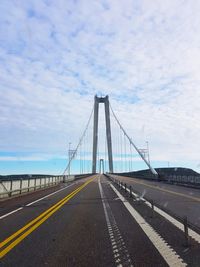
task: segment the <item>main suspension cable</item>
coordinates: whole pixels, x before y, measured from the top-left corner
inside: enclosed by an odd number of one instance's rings
[[[113,115],[118,124],[126,137],[127,137],[129,141],[135,149],[146,164],[154,175],[158,176],[158,173],[157,172],[150,164],[146,159],[144,156],[133,142],[132,140],[126,132],[125,130],[119,121],[114,112],[110,104],[110,108]]]
[[[75,157],[80,146],[87,131],[89,127],[90,122],[94,111],[94,106],[90,115],[84,131],[83,132],[82,136],[80,137],[82,138],[80,138],[75,150],[73,151],[72,156],[71,156],[67,165],[62,175],[66,175],[65,174],[67,171],[72,161]]]

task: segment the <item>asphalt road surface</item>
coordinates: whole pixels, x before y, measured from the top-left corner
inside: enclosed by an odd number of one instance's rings
[[[100,266],[153,266],[200,266],[200,236],[196,232],[186,245],[184,232],[167,219],[156,212],[152,213],[152,209],[144,203],[134,198],[129,198],[129,194],[125,192],[102,174],[80,180],[69,185],[61,185],[55,188],[45,190],[17,198],[0,202],[0,232],[1,246],[0,250],[1,266]]]
[[[200,189],[198,189],[176,185],[169,184],[162,182],[150,181],[139,179],[127,177],[118,176],[112,175],[119,180],[124,182],[128,185],[132,186],[134,191],[138,193],[141,196],[145,198],[150,199],[157,203],[162,207],[167,210],[168,210],[182,218],[187,216],[189,221],[200,228]]]

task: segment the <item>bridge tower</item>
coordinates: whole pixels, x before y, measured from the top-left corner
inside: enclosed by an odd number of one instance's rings
[[[98,138],[98,123],[99,105],[100,103],[104,103],[105,111],[106,131],[107,143],[108,154],[109,166],[109,172],[113,173],[113,165],[112,146],[111,134],[110,117],[109,99],[108,95],[104,97],[98,97],[97,94],[94,98],[94,115],[93,134],[93,152],[92,171],[94,173],[96,173],[97,152]]]

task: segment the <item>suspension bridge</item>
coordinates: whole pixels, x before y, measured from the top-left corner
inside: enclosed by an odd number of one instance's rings
[[[89,172],[95,173],[100,170],[100,162],[102,162],[105,172],[113,173],[116,172],[124,172],[133,170],[133,163],[135,155],[132,151],[135,150],[150,170],[155,177],[159,177],[157,171],[151,166],[149,158],[149,149],[145,148],[139,149],[132,140],[127,133],[120,122],[112,108],[109,102],[108,96],[102,97],[95,96],[94,101],[94,108],[93,108],[86,126],[76,148],[73,150],[69,149],[69,161],[67,166],[64,172],[64,175],[69,174],[72,169],[72,163],[78,156],[79,167],[80,165],[79,171],[80,173]],[[100,104],[103,104],[105,108],[105,140],[104,142],[105,146],[102,150],[103,144],[103,140],[98,147],[99,109]],[[91,126],[92,119],[93,117],[93,127],[89,127]],[[91,154],[92,150],[92,160],[90,160]],[[113,155],[116,158],[113,161]],[[111,127],[113,131],[111,135]],[[104,131],[101,131],[102,136]],[[112,140],[116,140],[113,143]],[[98,150],[100,146],[101,150]]]
[[[184,176],[177,179],[171,176],[166,178],[154,167],[150,160],[148,146],[140,148],[126,130],[111,105],[108,96],[102,97],[95,96],[94,105],[82,134],[74,150],[69,141],[68,162],[66,168],[59,176],[45,177],[36,177],[25,181],[5,181],[1,184],[4,191],[2,195],[4,196],[0,202],[0,257],[2,266],[172,266],[199,266],[200,260],[200,206],[199,177],[188,178]],[[143,176],[135,173],[135,163],[138,156],[148,169]],[[105,117],[101,111],[103,107]]]

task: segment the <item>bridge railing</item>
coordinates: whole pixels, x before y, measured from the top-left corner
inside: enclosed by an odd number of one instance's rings
[[[170,183],[170,181],[173,182],[182,183],[193,184],[200,185],[200,176],[184,175],[170,175],[167,177],[166,178]]]
[[[50,176],[46,177],[38,177],[22,179],[10,179],[0,180],[0,198],[10,197],[13,196],[24,193],[29,192],[48,187],[53,186],[63,181],[63,176]]]
[[[188,229],[190,230],[190,234],[192,230],[193,231],[199,234],[200,234],[200,227],[199,227],[191,222],[190,221],[188,217],[186,216],[181,217],[176,214],[162,205],[146,197],[144,198],[141,193],[134,188],[135,187],[128,184],[123,181],[121,181],[119,177],[112,175],[105,174],[107,175],[104,175],[108,178],[117,185],[118,185],[120,189],[123,189],[125,193],[128,193],[129,197],[132,198],[136,198],[138,202],[145,203],[152,209],[151,217],[154,217],[154,210],[156,207],[156,212],[161,211],[160,215],[161,214],[165,214],[171,217],[181,224],[182,224],[181,230],[182,229],[184,229],[185,235],[185,244],[183,245],[189,246],[190,240],[188,233]]]
[[[168,174],[164,174],[160,173],[160,176],[159,181],[176,184],[185,185],[196,187],[200,188],[200,176],[188,175],[182,175]],[[131,172],[126,172],[122,173],[113,173],[117,175],[131,177],[139,179],[154,180],[158,180],[158,178],[154,176],[150,173],[143,174],[139,174]]]
[[[35,191],[39,189],[43,189],[52,186],[54,186],[62,182],[66,183],[71,182],[78,179],[86,178],[86,177],[94,175],[94,173],[89,173],[85,174],[66,175],[58,176],[44,176],[25,178],[24,177],[20,178],[16,177],[14,178],[4,179],[0,179],[0,199],[19,195],[21,194],[30,192]]]

